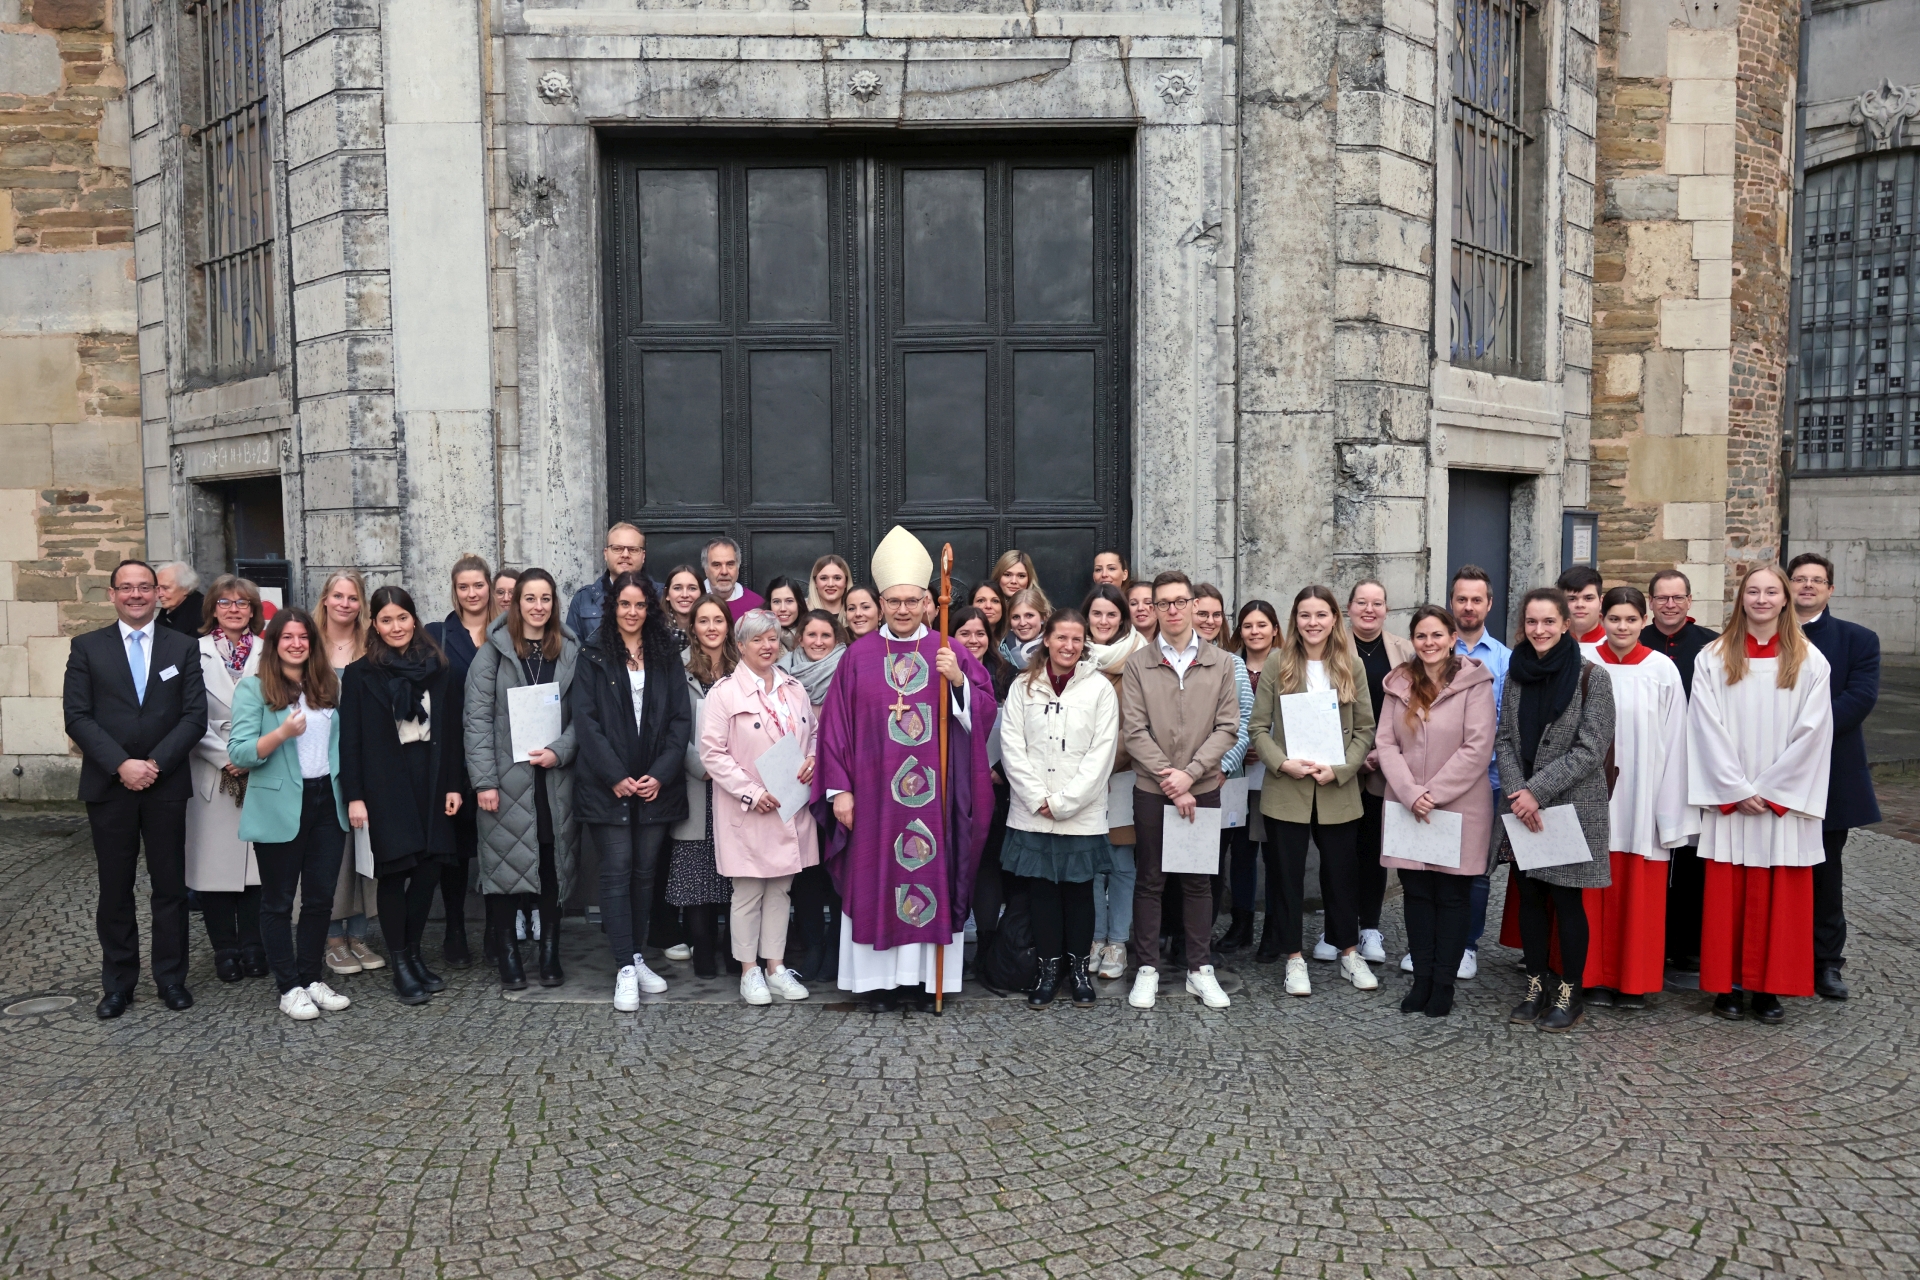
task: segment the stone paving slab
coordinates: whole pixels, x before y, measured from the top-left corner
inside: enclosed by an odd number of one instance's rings
[[[1916,1089],[1920,882],[1913,846],[1865,832],[1849,851],[1852,1002],[1791,1001],[1784,1027],[1717,1022],[1699,993],[1663,993],[1645,1011],[1599,1010],[1575,1034],[1556,1038],[1503,1022],[1518,985],[1510,953],[1490,946],[1451,1019],[1404,1018],[1395,1007],[1406,981],[1389,967],[1376,994],[1317,979],[1311,1000],[1284,997],[1276,966],[1248,966],[1232,1010],[1212,1013],[1187,1000],[1031,1013],[1012,1000],[963,1001],[944,1018],[674,1003],[621,1015],[600,1004],[508,1002],[477,966],[422,1008],[397,1006],[374,974],[344,980],[355,1007],[304,1025],[280,1017],[263,980],[222,987],[196,931],[193,1011],[170,1014],[147,991],[122,1020],[96,1022],[91,849],[73,818],[0,819],[0,1008],[36,994],[79,996],[65,1012],[0,1019],[0,1101],[8,1120],[0,1179],[0,1276],[758,1277],[1169,1276],[1911,1276],[1920,1270],[1920,1089]]]

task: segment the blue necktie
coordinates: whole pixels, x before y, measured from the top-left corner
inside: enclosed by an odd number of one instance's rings
[[[129,642],[132,647],[129,659],[132,677],[136,690],[137,700],[143,704],[145,690],[147,683],[147,667],[143,649],[144,633],[137,630],[129,633]]]

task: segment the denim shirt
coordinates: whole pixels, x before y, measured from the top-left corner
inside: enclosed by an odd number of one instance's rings
[[[1480,640],[1471,647],[1467,646],[1463,638],[1456,639],[1456,653],[1474,658],[1488,668],[1493,675],[1496,717],[1497,724],[1507,674],[1511,658],[1511,649],[1483,631]],[[1489,766],[1490,783],[1497,793],[1500,786],[1497,755]]]

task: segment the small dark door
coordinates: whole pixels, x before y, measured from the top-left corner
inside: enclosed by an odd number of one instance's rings
[[[1449,469],[1449,499],[1447,568],[1449,577],[1462,565],[1473,564],[1487,571],[1492,583],[1491,602],[1486,628],[1493,637],[1505,643],[1509,637],[1507,621],[1509,593],[1512,477],[1503,473]]]
[[[1116,147],[809,146],[719,143],[684,149],[654,145],[609,149],[609,510],[648,531],[650,567],[660,576],[722,531],[742,542],[746,580],[758,588],[777,573],[803,577],[818,555],[837,550],[862,578],[870,548],[898,521],[936,547],[954,543],[957,581],[976,581],[1006,548],[1027,549],[1058,594],[1076,598],[1098,548],[1127,540],[1123,155]]]

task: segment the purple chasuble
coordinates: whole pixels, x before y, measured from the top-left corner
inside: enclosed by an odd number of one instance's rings
[[[913,944],[949,945],[966,920],[976,873],[992,819],[993,797],[986,747],[997,710],[990,679],[983,667],[961,647],[953,649],[969,685],[968,706],[973,732],[949,712],[949,779],[940,795],[937,699],[949,693],[934,664],[941,638],[931,631],[914,643],[895,639],[884,627],[852,643],[838,667],[822,707],[814,793],[816,820],[828,835],[823,860],[840,895],[856,942],[882,951]],[[849,791],[855,798],[855,824],[852,833],[834,821],[827,791]]]

